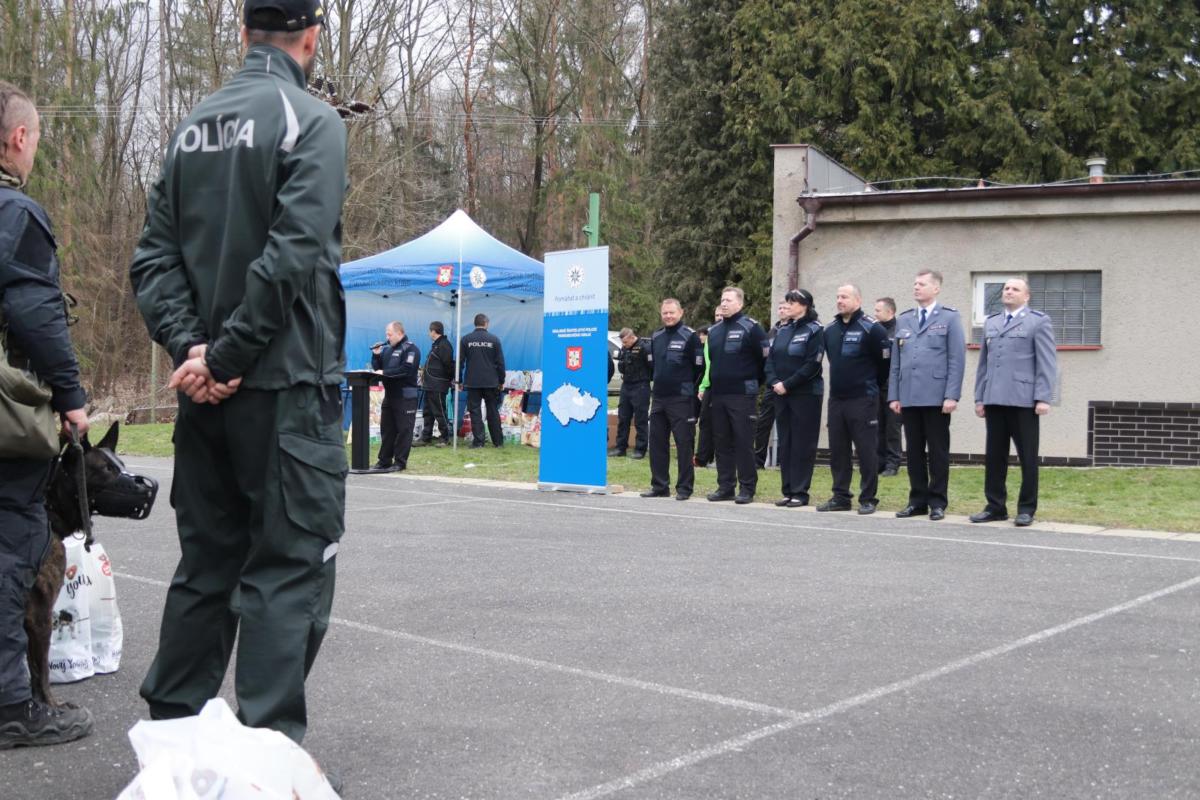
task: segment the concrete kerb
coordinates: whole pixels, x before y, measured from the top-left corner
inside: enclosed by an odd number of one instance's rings
[[[1147,529],[1109,528],[1098,526],[1035,520],[1026,530],[1043,532],[1148,539],[1155,539],[1200,542],[1200,532],[1177,532]],[[533,483],[460,477],[421,475],[407,475],[400,473],[388,473],[377,477],[387,479],[405,481],[428,481],[454,485],[513,489],[537,492],[537,485]],[[797,513],[817,513],[812,505],[794,509],[779,508],[766,504],[755,504],[782,516]],[[609,486],[609,493],[642,501],[643,499],[617,485]],[[1014,526],[1010,520],[1005,522],[977,523],[973,527],[1010,529]],[[950,524],[971,524],[968,516],[948,514],[944,521]],[[702,497],[693,497],[688,503],[705,502]],[[913,517],[910,522],[928,521],[926,517]],[[650,504],[655,503],[654,498],[644,501]],[[890,518],[889,512],[878,512]],[[831,518],[838,518],[835,513]]]

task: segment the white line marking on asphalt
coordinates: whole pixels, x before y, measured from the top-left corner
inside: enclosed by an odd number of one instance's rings
[[[346,507],[346,513],[369,511],[374,511],[400,509],[406,509],[453,504],[474,503],[481,502],[486,498],[467,498],[413,503],[363,507]]]
[[[486,499],[496,502],[608,513],[619,513],[718,523],[730,523],[742,526],[757,526],[781,528],[792,530],[809,530],[821,532],[836,532],[879,537],[957,543],[976,545],[1061,552],[1195,563],[1200,563],[1200,558],[1111,551],[977,539],[921,535],[776,522],[757,519],[735,518],[647,511],[600,506],[521,500],[498,497],[491,497]]]
[[[666,685],[593,670],[584,669],[489,649],[426,637],[336,617],[330,617],[331,623],[368,633],[485,658],[598,681],[619,686],[698,701],[741,710],[778,716],[794,717],[799,713],[791,710],[725,696]],[[117,572],[119,578],[157,587],[168,588],[168,582],[125,573]]]
[[[911,689],[939,678],[1043,641],[1069,631],[1127,611],[1200,584],[1200,575],[1185,581],[1108,608],[1041,631],[902,680],[880,687],[809,712],[800,713],[792,719],[779,722],[651,766],[627,776],[564,796],[560,800],[593,800],[655,780],[673,772],[742,748],[756,741],[848,711],[884,697]]]

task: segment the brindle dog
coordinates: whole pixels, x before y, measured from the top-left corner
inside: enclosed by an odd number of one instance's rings
[[[30,672],[33,698],[55,706],[50,694],[49,652],[53,623],[53,607],[64,582],[65,562],[64,538],[80,531],[88,531],[90,544],[90,516],[94,514],[142,519],[150,514],[158,484],[150,478],[129,474],[115,453],[119,434],[119,423],[114,423],[98,445],[90,446],[85,436],[79,447],[68,443],[58,458],[47,490],[45,503],[52,534],[49,547],[27,601],[24,625],[28,640],[27,660]],[[85,477],[87,518],[80,500],[79,481],[81,460]]]

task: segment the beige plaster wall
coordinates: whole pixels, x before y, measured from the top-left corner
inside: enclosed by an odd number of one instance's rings
[[[1191,195],[1173,198],[1104,198],[1100,207],[1085,200],[1021,200],[1002,203],[955,203],[822,209],[817,228],[800,246],[800,285],[812,291],[823,321],[832,320],[836,288],[847,281],[860,285],[867,309],[879,295],[895,296],[900,310],[911,306],[912,277],[919,268],[934,268],[946,276],[940,299],[961,311],[965,324],[971,324],[973,273],[1094,270],[1102,271],[1102,349],[1097,351],[1058,351],[1062,402],[1043,420],[1041,452],[1045,456],[1087,457],[1087,404],[1089,400],[1137,400],[1179,402],[1200,401],[1200,376],[1194,305],[1200,291],[1200,198]],[[985,425],[973,414],[973,390],[978,351],[969,349],[962,405],[952,423],[952,451],[983,454]],[[777,226],[775,241],[785,243],[782,261],[776,256],[773,281],[778,293],[787,287],[786,242],[804,222],[779,212],[779,196],[788,190],[777,186]]]

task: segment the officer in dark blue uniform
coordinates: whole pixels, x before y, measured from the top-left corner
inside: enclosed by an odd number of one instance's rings
[[[837,318],[825,329],[825,344],[830,367],[830,395],[828,413],[829,444],[834,497],[817,507],[818,511],[850,511],[852,496],[850,487],[852,476],[851,445],[858,456],[860,472],[859,514],[874,514],[877,504],[878,464],[877,460],[878,406],[881,401],[880,387],[884,385],[890,362],[890,342],[885,328],[861,310],[861,293],[855,285],[843,285],[837,291]]]
[[[387,344],[372,349],[372,368],[382,371],[385,395],[382,407],[381,424],[381,444],[377,462],[372,469],[378,471],[400,471],[405,469],[412,444],[419,395],[418,376],[421,360],[420,350],[405,334],[403,324],[394,320],[386,328]]]
[[[630,425],[631,421],[636,431],[636,437],[633,459],[644,458],[647,447],[647,424],[651,393],[650,389],[651,369],[649,358],[649,340],[638,337],[631,328],[623,328],[619,334],[622,346],[618,354],[618,367],[623,379],[620,391],[616,445],[609,455],[626,456]]]
[[[739,287],[728,287],[722,291],[721,303],[722,321],[710,327],[708,347],[710,362],[709,373],[713,438],[716,456],[718,489],[707,496],[710,501],[736,500],[740,505],[752,502],[757,486],[757,473],[754,450],[754,437],[757,418],[756,400],[767,350],[767,335],[761,325],[743,314],[744,294]]]
[[[818,440],[824,384],[822,377],[822,358],[824,354],[824,331],[819,321],[811,293],[802,289],[788,291],[784,300],[785,323],[777,330],[765,367],[766,382],[774,397],[775,419],[779,437],[778,458],[781,474],[783,498],[775,503],[782,507],[800,507],[808,504]]]
[[[652,481],[650,490],[642,493],[642,497],[668,497],[670,485],[670,437],[674,436],[677,458],[676,500],[684,501],[692,495],[694,480],[693,448],[695,432],[697,387],[704,371],[704,360],[702,344],[697,334],[682,323],[682,308],[677,299],[669,298],[662,301],[660,314],[664,327],[655,332],[650,340],[649,357],[653,376],[651,409],[649,424],[649,450]]]
[[[462,384],[467,390],[467,400],[473,439],[470,448],[481,448],[485,446],[484,421],[480,412],[481,403],[486,407],[487,430],[495,447],[503,446],[503,436],[499,411],[500,393],[506,378],[506,368],[500,339],[488,331],[489,318],[481,313],[474,317],[475,330],[460,339],[459,363],[464,375]]]
[[[86,395],[80,384],[79,368],[68,333],[68,320],[59,283],[59,267],[49,219],[42,207],[21,191],[32,169],[40,135],[38,113],[27,95],[9,83],[0,80],[0,333],[10,366],[31,372],[50,389],[49,407],[83,432],[87,431]],[[26,658],[28,645],[24,625],[26,598],[50,546],[50,532],[43,499],[55,450],[52,440],[34,448],[10,443],[0,447],[0,750],[16,747],[65,743],[87,735],[94,725],[88,710],[67,705],[55,707],[33,698]],[[5,430],[5,442],[17,431]]]

